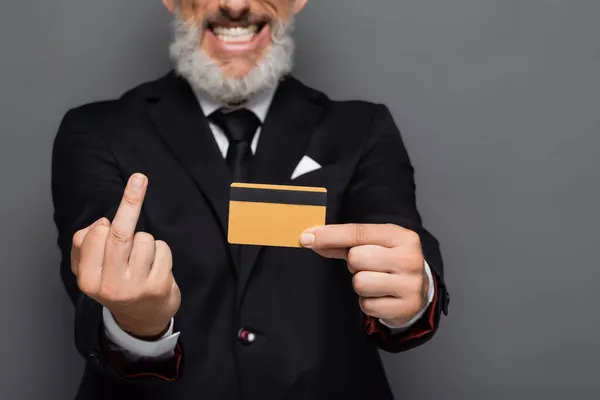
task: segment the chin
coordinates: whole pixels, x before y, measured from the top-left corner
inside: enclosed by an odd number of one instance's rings
[[[224,75],[225,76],[230,78],[239,79],[243,78],[251,74],[254,69],[258,67],[263,57],[258,57],[251,59],[243,57],[234,57],[225,60],[213,59],[213,61],[219,65]]]

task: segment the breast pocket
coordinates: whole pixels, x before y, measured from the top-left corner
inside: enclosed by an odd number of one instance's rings
[[[334,165],[326,166],[314,171],[312,171],[302,175],[291,181],[291,185],[304,186],[313,186],[324,187],[329,191],[334,191],[339,188],[339,186],[343,184],[344,176],[341,166],[336,164]]]
[[[343,169],[341,165],[331,165],[302,175],[291,181],[291,185],[300,186],[319,187],[323,187],[327,189],[327,224],[337,223],[339,219],[338,216],[344,193],[348,183],[348,173]]]

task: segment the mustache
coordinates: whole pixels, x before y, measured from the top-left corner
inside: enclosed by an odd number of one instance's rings
[[[255,25],[263,25],[269,23],[273,20],[272,16],[265,13],[260,13],[252,12],[249,8],[236,15],[231,14],[227,8],[223,8],[218,11],[206,16],[204,22],[206,26],[223,25],[238,25],[242,26]]]

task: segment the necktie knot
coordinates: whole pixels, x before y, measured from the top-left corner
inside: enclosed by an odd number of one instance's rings
[[[237,143],[242,142],[251,142],[256,131],[260,124],[260,120],[258,118],[252,111],[245,109],[239,109],[229,112],[219,109],[210,115],[209,120],[214,124],[221,128],[229,141]]]
[[[252,158],[251,142],[254,135],[260,124],[260,120],[252,111],[245,109],[240,109],[229,112],[220,109],[209,116],[210,122],[220,127],[229,140],[229,145],[226,158],[226,161],[232,175],[232,179],[237,182],[247,182],[249,175],[249,171]]]

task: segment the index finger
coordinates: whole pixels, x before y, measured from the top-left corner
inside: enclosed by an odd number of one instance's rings
[[[404,229],[396,225],[386,224],[341,224],[339,225],[329,225],[312,228],[304,232],[301,239],[302,244],[306,247],[314,249],[324,249],[349,248],[366,245],[377,245],[390,248],[394,247],[398,244],[397,236]]]
[[[72,238],[71,257],[71,269],[74,274],[77,275],[80,256],[80,250],[82,246],[84,240],[87,234],[94,228],[98,225],[110,226],[109,222],[106,218],[102,217],[91,225],[76,232]]]
[[[146,192],[147,184],[147,178],[142,174],[136,173],[131,176],[126,187],[119,207],[111,225],[110,232],[107,242],[107,247],[106,262],[110,265],[127,263],[132,244],[134,234],[138,222]]]

